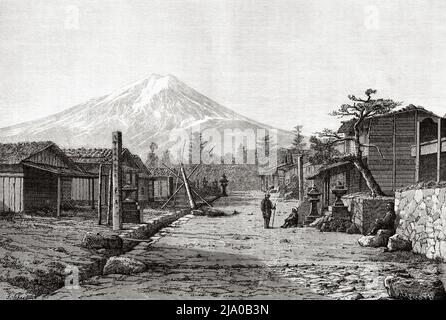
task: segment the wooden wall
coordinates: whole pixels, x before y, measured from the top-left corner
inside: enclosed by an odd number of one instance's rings
[[[138,200],[141,201],[149,201],[149,179],[147,178],[139,178],[138,183]]]
[[[394,124],[392,115],[387,117],[370,118],[369,143],[379,146],[384,158],[382,158],[378,151],[373,148],[369,149],[368,163],[369,167],[377,182],[385,193],[393,190],[393,140]]]
[[[415,157],[411,157],[411,146],[416,144],[416,135],[415,112],[405,113],[398,115],[395,119],[396,128],[395,143],[396,172],[395,173],[395,188],[399,188],[415,183]]]
[[[369,148],[368,164],[372,173],[384,192],[392,193],[397,188],[409,185],[415,183],[415,158],[411,156],[411,145],[415,144],[416,135],[415,112],[411,112],[373,118],[370,122],[369,140],[371,144],[378,145],[384,157],[383,159],[375,148]]]
[[[20,212],[24,211],[23,194],[23,183],[24,179],[22,174],[13,175],[1,174],[0,177],[0,212]]]
[[[45,164],[50,165],[56,167],[68,167],[64,160],[50,148],[36,154],[28,159],[26,160],[28,161],[41,164]]]
[[[71,185],[71,200],[78,201],[87,201],[91,200],[91,192],[92,184],[94,184],[94,200],[97,201],[99,192],[99,182],[98,178],[93,179],[89,178],[72,178]],[[107,204],[108,198],[108,186],[109,182],[108,179],[108,175],[104,175],[103,178],[101,192],[102,197],[103,201],[102,202],[104,205]]]
[[[154,198],[157,199],[161,198],[162,199],[167,198],[169,195],[169,183],[168,178],[157,178],[154,182]]]
[[[42,207],[55,207],[57,202],[57,176],[48,172],[32,168],[25,167],[24,170],[25,177],[23,186],[24,204],[24,210],[34,209]]]

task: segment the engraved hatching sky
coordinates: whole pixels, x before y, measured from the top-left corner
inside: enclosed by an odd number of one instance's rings
[[[368,87],[376,88],[380,96],[424,106],[441,115],[445,114],[446,87],[446,2],[441,0],[421,1],[408,0],[380,1],[344,1],[323,0],[319,1],[247,0],[240,1],[142,0],[123,1],[93,0],[28,1],[0,0],[0,126],[5,126],[55,113],[91,98],[105,94],[154,73],[174,75],[195,89],[222,104],[253,119],[284,129],[290,129],[297,124],[303,124],[305,133],[339,125],[327,113],[345,101],[348,94],[360,95]]]

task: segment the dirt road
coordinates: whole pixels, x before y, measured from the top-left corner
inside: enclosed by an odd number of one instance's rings
[[[382,249],[360,247],[357,243],[359,236],[342,233],[322,233],[312,228],[299,228],[283,229],[279,227],[295,202],[278,202],[274,228],[265,230],[258,207],[262,195],[258,193],[239,193],[220,200],[217,206],[231,213],[236,209],[239,213],[221,217],[193,217],[189,221],[163,229],[155,238],[156,242],[145,246],[145,250],[135,250],[124,255],[143,261],[149,267],[148,271],[137,275],[112,275],[95,277],[81,284],[80,289],[62,289],[45,298],[54,299],[237,299],[323,299],[327,298],[344,299],[387,297],[383,284],[383,277],[399,269],[404,269],[411,260],[401,262],[382,254]],[[411,259],[419,259],[414,255]]]

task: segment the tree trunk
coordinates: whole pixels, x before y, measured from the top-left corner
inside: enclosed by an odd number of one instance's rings
[[[376,181],[367,165],[363,160],[360,139],[360,127],[362,123],[364,118],[363,113],[361,115],[354,125],[355,139],[354,141],[355,145],[355,149],[356,157],[352,161],[355,166],[362,175],[365,180],[367,185],[371,192],[372,197],[381,196],[385,196],[385,195],[378,183]]]
[[[381,196],[385,196],[385,194],[381,189],[379,185],[376,181],[367,165],[363,161],[363,160],[358,158],[352,161],[355,166],[361,174],[366,182],[367,185],[371,192],[372,197]]]

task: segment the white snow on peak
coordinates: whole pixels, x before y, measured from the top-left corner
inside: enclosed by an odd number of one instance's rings
[[[210,128],[239,127],[250,126],[266,128],[270,126],[262,124],[238,114],[210,99],[185,84],[172,75],[153,74],[114,91],[108,95],[90,100],[52,116],[6,128],[0,130],[0,137],[12,141],[35,140],[52,140],[65,146],[68,141],[76,141],[76,145],[93,146],[105,146],[110,144],[110,133],[114,130],[121,130],[126,138],[126,143],[129,148],[135,147],[135,152],[146,152],[144,148],[148,148],[150,141],[154,141],[160,144],[164,144],[169,133],[175,130],[182,130],[197,126],[203,129]]]

